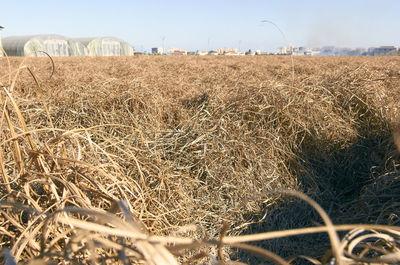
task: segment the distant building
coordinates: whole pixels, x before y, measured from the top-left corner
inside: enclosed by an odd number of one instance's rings
[[[208,52],[206,51],[197,51],[196,54],[200,56],[203,56],[208,55]]]
[[[230,52],[226,52],[223,54],[221,55],[230,56],[236,56],[241,55],[243,54],[241,53]],[[244,53],[243,53],[244,56],[246,54]]]
[[[238,49],[236,48],[217,48],[216,51],[218,54],[222,55],[231,54],[229,55],[236,54],[238,53]]]
[[[378,48],[374,47],[368,48],[369,49],[363,48],[351,48],[330,46],[326,46],[321,48],[317,48],[299,47],[290,46],[288,47],[278,47],[276,54],[289,55],[293,55],[300,56],[298,55],[315,56],[319,55],[322,56],[354,56],[377,55],[397,55],[398,53],[397,48],[393,46],[382,46]]]
[[[174,55],[187,55],[187,51],[186,50],[182,50],[177,48],[169,48],[168,50],[169,54]]]
[[[284,47],[282,46],[277,48],[277,53],[278,55],[282,55],[287,54],[287,47]]]
[[[247,50],[249,51],[245,52],[245,55],[255,56],[256,54],[256,52],[251,50]]]
[[[297,56],[312,55],[312,50],[311,48],[303,47],[290,46],[286,47],[278,47],[277,49],[277,53],[275,54],[282,55],[293,55]]]
[[[352,56],[360,56],[367,55],[367,52],[368,50],[364,48],[354,48],[356,49],[352,49],[345,55]]]
[[[304,47],[293,47],[292,50],[292,54],[298,56],[312,55],[311,54],[311,49]]]
[[[152,54],[164,54],[164,50],[163,47],[156,47],[151,49]]]
[[[294,53],[293,54],[293,55],[304,56],[312,56],[313,54],[313,50],[311,48],[305,47],[298,47]]]
[[[335,52],[335,47],[333,46],[326,46],[322,47],[320,51],[320,55],[327,56],[331,56],[336,55]]]
[[[320,55],[321,50],[318,48],[314,48],[312,49],[311,50],[311,56],[315,56]]]
[[[381,46],[377,48],[374,48],[373,51],[373,55],[379,56],[380,55],[394,55],[398,52],[397,51],[396,47],[392,46]]]
[[[367,50],[368,55],[373,55],[374,49],[377,47],[369,47]]]

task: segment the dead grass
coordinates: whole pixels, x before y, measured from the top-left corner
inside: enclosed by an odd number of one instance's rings
[[[1,219],[0,234],[4,257],[10,261],[27,262],[36,259],[50,263],[74,262],[83,263],[118,263],[146,262],[150,264],[167,264],[203,262],[225,264],[234,256],[225,245],[249,251],[278,263],[291,261],[289,256],[309,259],[304,254],[327,263],[332,257],[327,250],[331,249],[338,263],[371,262],[396,263],[399,259],[399,209],[398,155],[391,134],[391,128],[397,133],[400,75],[399,58],[296,58],[294,84],[291,75],[291,66],[287,57],[219,58],[185,57],[142,57],[125,58],[55,58],[55,73],[50,80],[51,64],[47,58],[27,59],[21,67],[28,66],[37,79],[38,85],[25,68],[18,73],[21,58],[11,58],[11,76],[4,57],[0,72],[2,87],[1,149],[0,158],[2,178],[0,207]],[[295,203],[278,190],[304,192],[325,208],[337,227],[322,219],[308,206]],[[321,237],[298,241],[286,240],[286,236],[312,233],[329,232],[332,249],[327,238]],[[285,257],[281,258],[266,250],[242,242],[269,239],[263,246]],[[262,234],[258,232],[293,228],[301,229]],[[306,227],[324,222],[326,226]],[[284,241],[269,241],[278,237]],[[249,231],[251,236],[242,236]]]

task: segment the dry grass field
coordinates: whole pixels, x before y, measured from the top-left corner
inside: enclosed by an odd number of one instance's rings
[[[400,259],[400,190],[399,155],[395,144],[400,141],[399,117],[400,57],[312,57],[294,58],[294,80],[289,57],[258,56],[254,57],[198,57],[136,56],[100,58],[79,57],[54,58],[55,71],[51,78],[52,64],[50,58],[0,58],[1,107],[0,192],[0,240],[4,261],[37,264],[98,264],[129,264],[135,262],[149,264],[257,264],[271,262],[282,264],[303,262],[348,264],[353,263],[398,263]],[[315,207],[314,200],[327,212]]]

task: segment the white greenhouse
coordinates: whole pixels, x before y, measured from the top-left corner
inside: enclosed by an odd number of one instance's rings
[[[85,45],[84,45],[80,42],[76,40],[72,39],[68,39],[69,50],[69,54],[72,56],[83,56],[88,55],[88,50]]]
[[[86,55],[93,56],[129,56],[134,55],[134,51],[132,47],[127,42],[119,40],[119,39],[111,37],[100,37],[96,38],[81,38],[73,39],[83,44],[87,48],[88,54]]]
[[[42,51],[46,52],[52,56],[67,56],[71,55],[69,51],[69,46],[67,38],[59,35],[33,35],[31,36],[26,36],[4,37],[2,40],[2,46],[8,56],[46,56],[42,53],[37,51]]]
[[[8,56],[45,56],[45,54],[37,51],[43,51],[52,56],[129,56],[134,55],[134,51],[131,45],[126,42],[116,38],[110,37],[88,38],[78,38],[74,39],[65,37],[60,35],[34,35],[30,36],[17,36],[0,38],[0,44]],[[2,55],[1,48],[0,50],[0,56]]]
[[[121,55],[124,56],[130,56],[134,55],[134,50],[132,46],[128,43],[124,41],[121,41]]]

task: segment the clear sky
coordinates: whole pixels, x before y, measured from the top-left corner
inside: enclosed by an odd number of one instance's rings
[[[133,1],[123,0],[80,0],[58,1],[40,0],[36,1],[18,0],[0,0],[0,24],[6,28],[0,33],[3,37],[8,36],[55,33],[71,37],[112,36],[118,37],[127,41],[140,51],[144,50],[149,51],[151,47],[162,46],[163,36],[166,48],[175,47],[190,50],[203,50],[221,47],[236,47],[242,50],[259,49],[266,51],[275,51],[276,47],[287,45],[280,33],[272,24],[259,22],[263,20],[270,20],[280,27],[290,45],[316,47],[332,45],[346,47],[366,47],[386,45],[400,46],[400,0],[302,0],[293,1],[285,0],[219,0],[187,1],[179,0],[168,1],[154,0]]]

